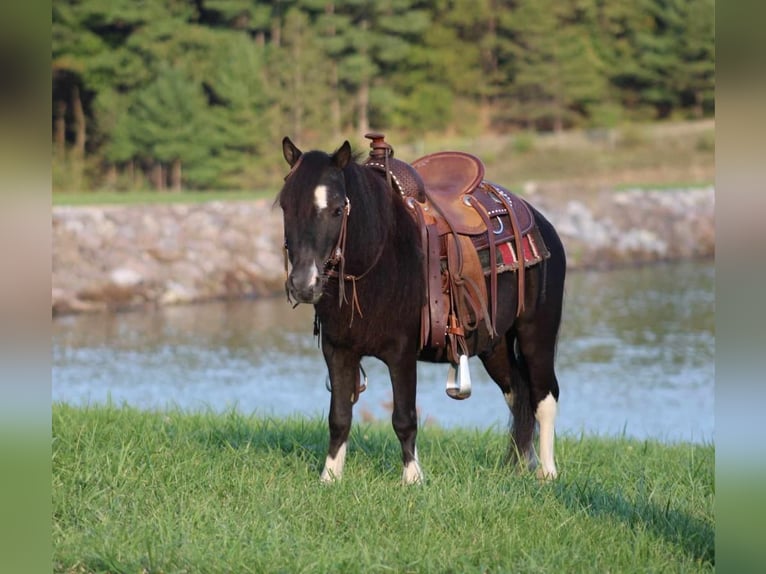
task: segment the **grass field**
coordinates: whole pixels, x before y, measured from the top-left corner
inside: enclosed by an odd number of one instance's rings
[[[419,435],[419,455],[428,479],[424,486],[400,487],[399,445],[389,425],[354,425],[343,482],[326,487],[318,481],[328,439],[323,420],[267,420],[230,412],[225,414],[168,412],[148,413],[126,407],[53,405],[53,539],[55,572],[197,573],[202,572],[694,572],[714,570],[714,447],[709,445],[672,445],[623,439],[563,437],[556,443],[560,477],[554,483],[539,483],[531,474],[512,472],[501,463],[508,444],[503,433],[425,428]]]
[[[684,187],[688,185],[708,185],[713,182],[715,173],[715,125],[713,120],[623,126],[615,129],[595,131],[576,130],[557,135],[524,133],[503,135],[486,134],[470,137],[434,135],[413,139],[411,135],[388,132],[387,139],[395,148],[397,158],[409,161],[428,153],[450,149],[470,152],[480,157],[486,165],[487,178],[516,191],[522,190],[529,181],[538,184],[565,184],[567,195],[604,188],[635,187]],[[239,199],[274,198],[282,183],[278,177],[268,189],[249,191],[210,191],[158,192],[147,190],[136,190],[128,192],[106,191],[65,193],[53,191],[53,205],[168,203]],[[354,148],[366,155],[366,141],[360,136],[355,139],[348,135]]]

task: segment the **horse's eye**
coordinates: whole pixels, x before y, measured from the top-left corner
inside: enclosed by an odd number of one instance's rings
[[[334,216],[339,217],[342,215],[344,210],[343,207],[339,207],[335,209],[333,213]]]

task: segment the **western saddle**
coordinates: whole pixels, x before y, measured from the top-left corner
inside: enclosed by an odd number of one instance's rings
[[[410,164],[394,158],[394,152],[381,133],[365,134],[370,141],[370,156],[364,164],[384,174],[392,188],[399,192],[418,223],[423,248],[427,293],[422,310],[420,346],[431,346],[440,355],[445,352],[452,367],[448,380],[447,395],[459,399],[470,397],[470,378],[467,372],[467,357],[476,353],[469,345],[470,335],[483,325],[491,336],[495,335],[497,307],[497,277],[500,272],[516,271],[518,290],[517,317],[524,310],[525,269],[550,257],[527,203],[502,187],[484,180],[484,165],[479,159],[468,153],[448,151],[426,155]],[[455,367],[458,363],[468,379],[461,384],[455,383]]]

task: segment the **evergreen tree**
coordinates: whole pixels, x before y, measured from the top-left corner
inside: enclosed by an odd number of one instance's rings
[[[335,142],[347,129],[359,134],[371,128],[428,131],[503,129],[507,124],[554,131],[577,125],[614,125],[621,117],[660,118],[682,113],[698,117],[714,113],[715,57],[714,0],[335,0],[109,0],[56,0],[52,6],[52,55],[54,170],[66,165],[71,188],[82,188],[91,172],[113,185],[118,169],[150,171],[156,187],[170,186],[253,187],[271,183],[280,166],[278,141],[286,132],[308,145],[326,145],[330,135]]]
[[[445,71],[455,89],[478,105],[480,110],[479,122],[481,129],[489,129],[505,83],[509,62],[501,62],[504,39],[500,29],[503,16],[510,10],[509,3],[501,0],[457,0],[452,4],[445,5],[445,23],[454,33],[454,39],[442,48],[449,57],[450,65]]]
[[[714,0],[643,0],[633,3],[618,3],[597,0],[597,9],[601,32],[599,40],[600,52],[607,63],[607,76],[618,91],[621,106],[640,119],[666,116],[681,106],[691,106],[698,116],[704,110],[712,111],[714,83]]]
[[[127,169],[130,187],[135,187],[136,182],[135,171],[135,160],[138,155],[138,149],[133,134],[133,123],[128,112],[134,93],[122,94],[112,89],[103,89],[97,94],[94,104],[94,117],[96,124],[96,129],[103,139],[101,149],[102,157],[106,164],[107,174],[107,185],[113,187],[117,185],[118,169],[121,165]]]
[[[206,99],[201,87],[177,69],[168,68],[161,71],[156,80],[140,91],[130,112],[132,138],[138,151],[148,160],[154,162],[154,185],[161,190],[166,181],[165,167],[170,165],[170,180],[172,189],[180,190],[184,180],[194,187],[203,187],[214,183],[220,171],[215,155],[213,127]]]
[[[715,0],[692,0],[677,4],[681,16],[678,22],[683,26],[675,32],[678,44],[674,50],[678,54],[681,64],[674,75],[674,88],[679,94],[681,105],[691,108],[693,116],[699,118],[713,111],[715,99]]]
[[[282,37],[282,49],[279,63],[282,90],[281,99],[284,106],[286,132],[291,134],[300,141],[308,141],[307,133],[322,133],[330,103],[328,81],[330,70],[318,44],[315,29],[311,25],[308,15],[298,8],[291,8],[285,16]]]
[[[236,34],[219,43],[211,56],[216,71],[205,86],[214,103],[210,107],[213,134],[211,141],[218,151],[216,159],[220,172],[219,187],[253,188],[269,184],[271,172],[266,167],[276,162],[274,141],[278,141],[280,134],[276,129],[278,117],[274,113],[277,109],[276,98],[267,91],[265,84],[265,48],[254,43],[246,34]]]
[[[237,30],[245,30],[257,38],[257,43],[262,46],[265,42],[265,36],[270,27],[272,11],[272,3],[253,0],[204,0],[201,4],[201,11],[200,18],[202,22],[212,26],[220,26]]]
[[[576,0],[520,0],[518,9],[514,13],[513,25],[517,70],[514,76],[513,89],[516,104],[510,112],[519,120],[530,127],[552,128],[556,132],[579,122],[581,117],[589,115],[592,107],[607,95],[607,85],[602,72],[602,63],[587,31],[591,15],[587,9],[587,3]]]

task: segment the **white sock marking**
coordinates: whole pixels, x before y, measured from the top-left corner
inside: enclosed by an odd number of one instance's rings
[[[549,393],[538,405],[535,413],[535,417],[539,424],[539,436],[540,448],[539,457],[541,466],[537,470],[537,474],[539,478],[552,479],[557,476],[557,472],[554,460],[554,425],[557,412],[557,400]]]
[[[318,185],[314,191],[315,205],[320,212],[323,209],[327,208],[327,187],[324,185]]]
[[[403,468],[402,481],[403,484],[419,484],[423,482],[424,476],[418,460],[417,451],[416,447],[414,454],[414,459],[408,462]]]
[[[339,449],[335,458],[331,458],[328,454],[324,468],[321,474],[320,480],[326,483],[333,482],[341,479],[345,462],[347,447],[347,443],[344,442]]]

